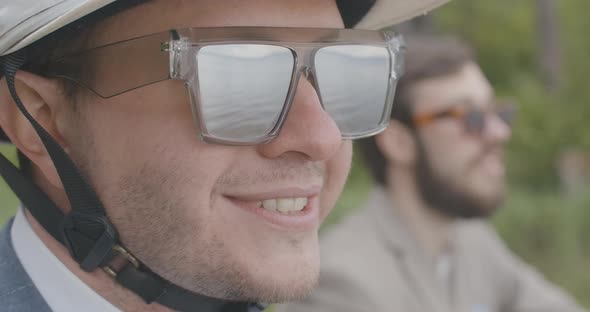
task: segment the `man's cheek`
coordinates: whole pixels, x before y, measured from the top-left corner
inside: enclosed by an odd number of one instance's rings
[[[334,207],[344,187],[350,170],[352,159],[352,146],[350,141],[344,141],[341,149],[335,157],[327,163],[326,177],[325,182],[324,189],[321,200],[321,219],[324,219]]]

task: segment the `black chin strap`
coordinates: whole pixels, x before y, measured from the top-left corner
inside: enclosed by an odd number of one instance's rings
[[[26,59],[20,52],[2,58],[1,63],[10,93],[19,109],[35,129],[46,148],[57,170],[73,210],[65,216],[61,211],[37,185],[29,178],[24,176],[13,164],[0,154],[0,173],[28,210],[53,238],[65,245],[74,259],[78,262],[83,270],[89,272],[102,268],[124,287],[135,293],[147,303],[155,302],[175,310],[189,312],[195,311],[204,312],[258,312],[265,309],[265,305],[248,302],[234,302],[209,297],[191,292],[164,279],[139,262],[132,254],[120,245],[117,231],[108,218],[100,200],[90,185],[79,172],[73,162],[61,147],[28,112],[17,94],[15,84],[15,75],[19,68],[26,63]],[[122,256],[128,260],[126,265],[119,271],[110,268],[109,263],[117,256]]]

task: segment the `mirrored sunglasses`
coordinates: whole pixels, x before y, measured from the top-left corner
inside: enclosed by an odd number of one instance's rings
[[[226,27],[222,28],[189,28],[151,35],[94,48],[57,59],[49,64],[53,76],[65,78],[83,86],[103,98],[108,98],[164,80],[175,79],[184,81],[188,91],[199,135],[207,142],[241,145],[267,142],[278,135],[291,107],[297,85],[302,76],[310,81],[317,93],[322,107],[336,123],[344,139],[356,139],[376,134],[387,126],[396,84],[403,71],[403,40],[392,32],[338,29],[275,28],[262,27]]]

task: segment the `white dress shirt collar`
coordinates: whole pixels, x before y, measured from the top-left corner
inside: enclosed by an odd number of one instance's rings
[[[74,274],[49,250],[32,229],[25,215],[22,207],[17,213],[12,226],[11,232],[12,242],[15,251],[23,267],[46,302],[53,311],[68,312],[76,312],[80,311],[91,312],[117,312],[121,311],[104,299],[83,282]]]

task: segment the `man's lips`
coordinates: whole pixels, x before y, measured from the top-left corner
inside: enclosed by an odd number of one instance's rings
[[[236,192],[230,192],[224,193],[224,197],[234,198],[243,201],[262,201],[270,199],[283,198],[292,198],[311,197],[318,196],[322,188],[320,184],[307,187],[288,187],[274,190],[270,189],[257,192],[240,193]]]
[[[486,172],[489,176],[498,177],[504,177],[505,175],[505,165],[503,160],[497,157],[490,156],[492,157],[485,158],[479,163],[479,167]]]
[[[305,230],[316,229],[319,224],[319,194],[321,190],[321,186],[302,188],[296,187],[265,191],[255,193],[236,195],[238,194],[227,194],[223,197],[228,200],[232,205],[245,210],[276,226],[283,228],[294,230]]]
[[[505,172],[504,152],[500,147],[491,146],[483,149],[483,150],[478,157],[474,158],[469,167],[476,170],[483,170],[489,174],[493,176],[504,176]]]

